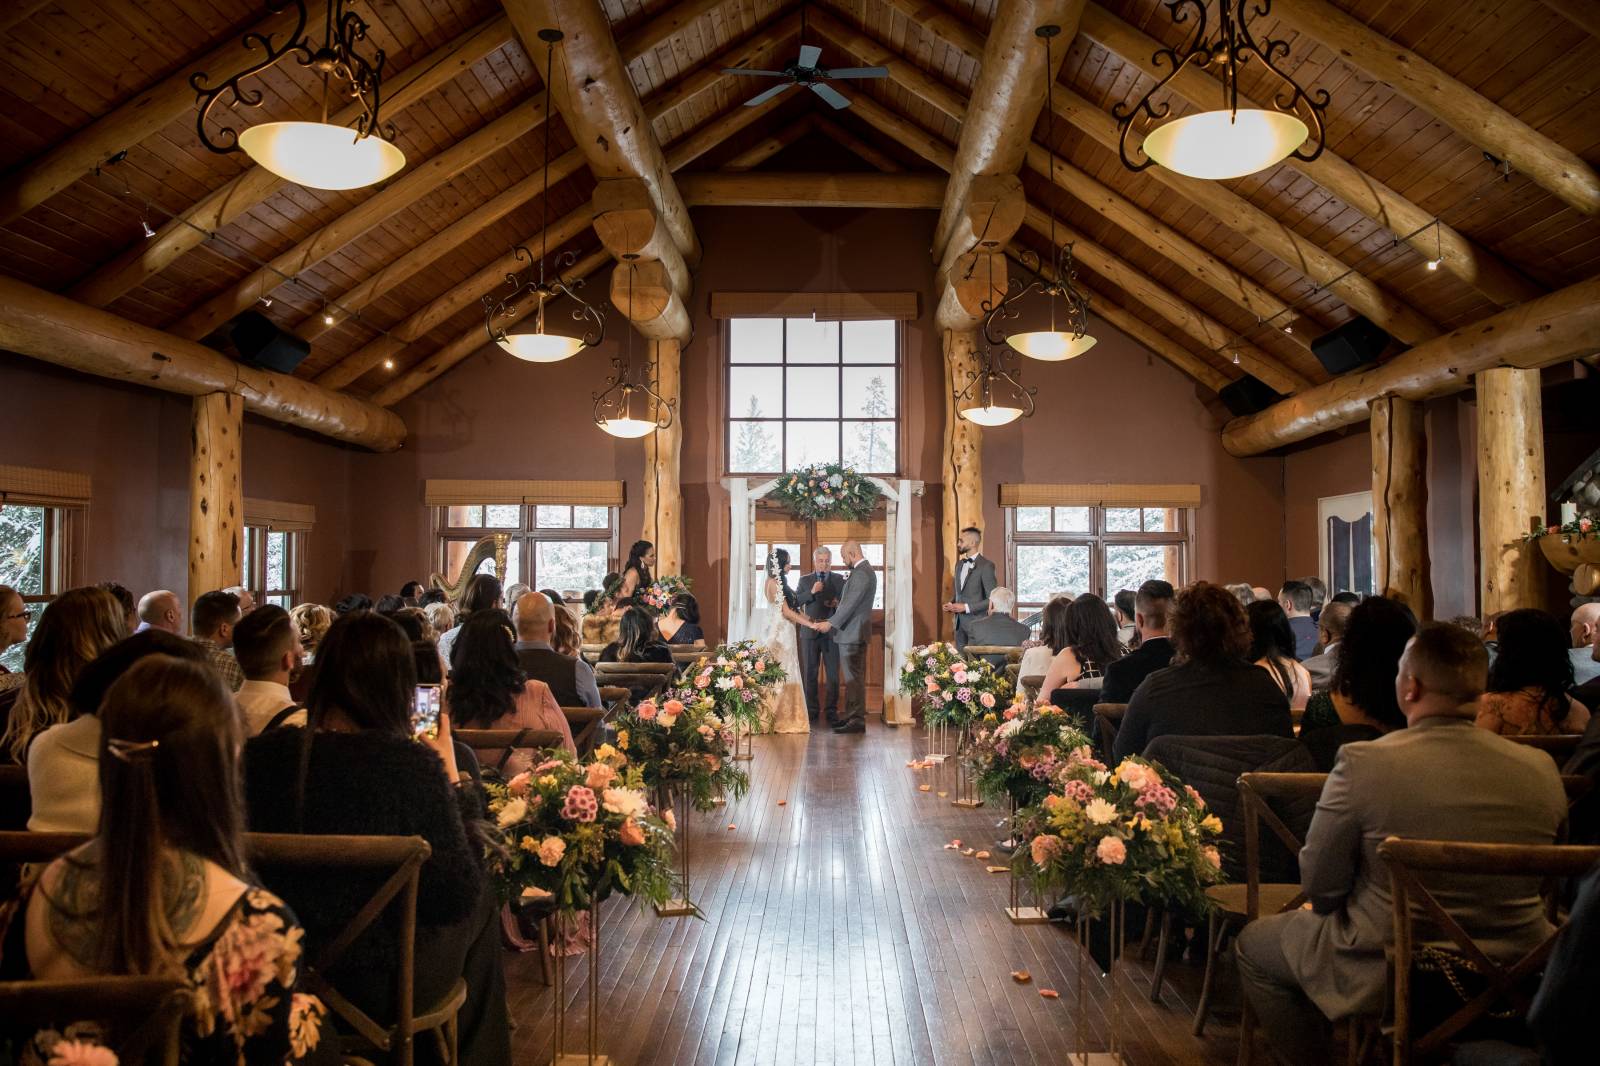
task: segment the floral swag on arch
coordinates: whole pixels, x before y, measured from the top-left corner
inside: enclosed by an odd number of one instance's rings
[[[882,495],[879,487],[850,467],[837,463],[823,463],[800,468],[780,478],[768,497],[802,520],[837,519],[859,521],[870,517]]]

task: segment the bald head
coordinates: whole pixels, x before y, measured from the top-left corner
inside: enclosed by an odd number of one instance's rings
[[[1324,606],[1318,619],[1321,642],[1324,646],[1341,641],[1344,636],[1350,614],[1353,609],[1352,605],[1342,602],[1333,602]]]
[[[527,641],[550,642],[553,636],[555,623],[554,606],[546,595],[536,592],[526,592],[514,602],[513,619],[519,640]]]
[[[139,602],[137,612],[140,621],[149,627],[181,635],[183,628],[183,611],[181,602],[176,594],[169,590],[155,590],[144,595]]]
[[[1575,609],[1571,617],[1571,646],[1575,648],[1592,646],[1600,635],[1600,602],[1589,602],[1581,605]]]
[[[841,546],[841,555],[844,562],[853,568],[864,556],[859,541],[851,539],[844,542]]]

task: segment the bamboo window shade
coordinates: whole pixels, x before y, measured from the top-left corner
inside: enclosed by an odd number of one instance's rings
[[[1001,484],[1000,489],[1000,506],[1006,507],[1099,506],[1124,507],[1198,507],[1201,502],[1201,487],[1197,484]]]
[[[429,506],[469,506],[483,504],[549,504],[591,506],[623,506],[625,502],[625,486],[621,481],[476,480],[426,479],[424,485],[425,504]]]
[[[39,506],[85,506],[91,500],[91,480],[89,474],[0,464],[0,503]]]
[[[804,543],[814,535],[817,544],[836,544],[851,539],[873,542],[883,542],[887,535],[887,522],[883,519],[855,522],[840,520],[817,520],[814,524],[804,519],[759,516],[756,521],[757,540],[767,543]]]
[[[714,319],[749,318],[812,318],[818,321],[913,320],[919,317],[919,293],[913,292],[716,292],[711,295],[711,314]]]
[[[311,532],[317,519],[315,505],[289,502],[264,500],[246,497],[243,502],[245,522],[246,526],[263,526],[273,531],[296,532]]]

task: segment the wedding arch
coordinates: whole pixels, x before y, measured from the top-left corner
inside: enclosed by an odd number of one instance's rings
[[[906,479],[866,478],[882,491],[887,507],[885,535],[884,604],[884,723],[905,726],[913,723],[909,699],[894,691],[900,665],[913,645],[912,578],[912,498],[922,490],[924,482]],[[756,540],[756,504],[779,484],[779,477],[728,477],[721,480],[730,497],[730,535],[728,640],[756,637],[750,628],[753,610],[750,574],[756,564],[752,557]]]

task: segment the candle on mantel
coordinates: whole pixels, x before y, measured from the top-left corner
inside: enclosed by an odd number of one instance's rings
[[[1575,502],[1563,502],[1560,506],[1560,511],[1561,523],[1563,526],[1577,521],[1577,508]]]

